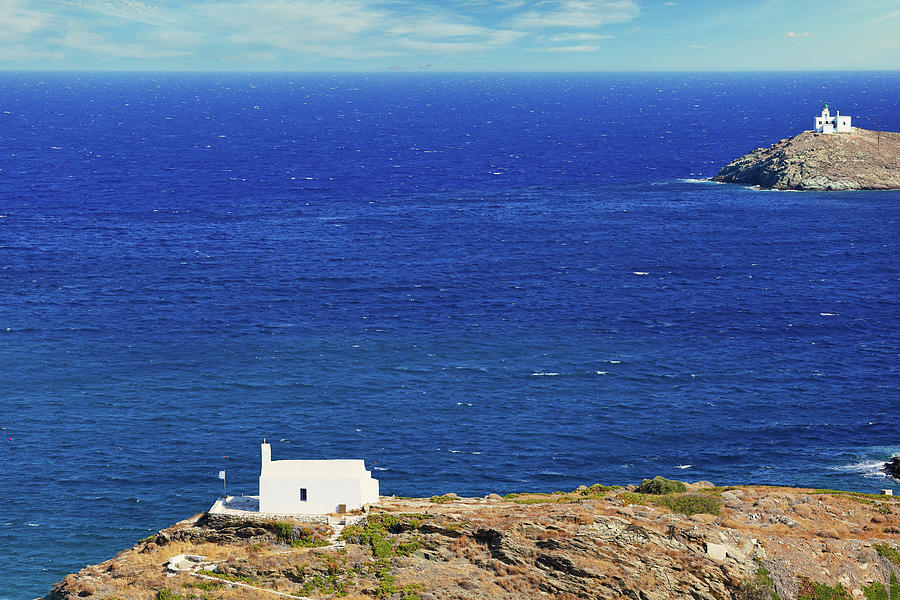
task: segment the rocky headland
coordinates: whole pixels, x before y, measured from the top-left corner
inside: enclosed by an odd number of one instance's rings
[[[883,469],[885,473],[894,478],[900,480],[900,456],[894,456],[887,462],[886,462]]]
[[[782,140],[767,148],[759,148],[729,163],[711,180],[720,182],[756,185],[766,189],[793,190],[877,190],[900,189],[900,132],[879,132],[857,128],[850,133],[825,134],[805,131],[791,138]]]
[[[333,516],[320,523],[200,513],[147,538],[113,558],[63,578],[43,600],[106,599],[147,600],[321,598],[388,598],[398,600],[559,598],[708,599],[880,599],[900,596],[900,497],[835,491],[761,486],[717,487],[707,482],[684,484],[659,479],[646,481],[641,486],[611,487],[596,485],[567,492],[460,498],[454,494],[416,499],[386,498],[363,514]]]

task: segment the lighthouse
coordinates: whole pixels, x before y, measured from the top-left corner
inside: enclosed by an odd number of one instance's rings
[[[818,133],[832,134],[835,133],[848,133],[852,132],[851,121],[851,116],[841,116],[838,110],[834,116],[830,115],[829,105],[825,103],[820,116],[815,117],[815,126],[814,131]]]

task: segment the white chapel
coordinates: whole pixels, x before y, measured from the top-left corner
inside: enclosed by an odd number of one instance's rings
[[[831,116],[827,102],[823,108],[820,116],[815,117],[815,132],[828,134],[837,133],[847,133],[852,132],[851,121],[851,116],[841,116],[838,110],[835,116]]]
[[[259,512],[274,514],[327,514],[359,509],[364,505],[379,502],[379,482],[367,471],[363,460],[271,460],[271,447],[264,441],[261,445],[261,471],[259,479]]]

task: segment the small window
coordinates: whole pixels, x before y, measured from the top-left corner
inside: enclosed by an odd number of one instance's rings
[[[307,488],[300,488],[299,493],[299,498],[301,502],[306,502],[307,500]]]

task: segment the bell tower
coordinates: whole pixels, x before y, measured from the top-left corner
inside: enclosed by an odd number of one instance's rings
[[[264,437],[263,443],[261,445],[261,473],[265,473],[267,465],[271,462],[271,448]]]

